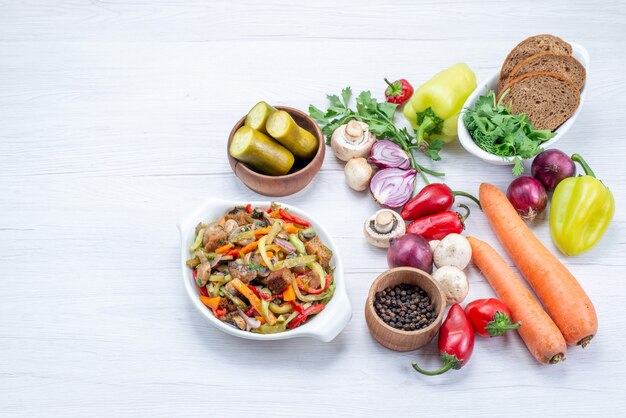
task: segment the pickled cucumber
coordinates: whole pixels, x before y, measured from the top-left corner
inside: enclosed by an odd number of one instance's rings
[[[306,130],[300,127],[286,111],[281,110],[273,113],[268,117],[266,124],[266,129],[269,135],[271,136],[283,145],[297,157],[306,159],[313,157],[318,147],[318,142],[316,137]]]
[[[249,111],[246,117],[244,124],[262,133],[267,134],[266,125],[267,118],[273,113],[278,110],[273,107],[264,101],[260,101]]]
[[[294,155],[287,149],[266,135],[248,126],[241,126],[235,133],[229,149],[230,155],[235,158],[252,166],[260,172],[269,175],[286,175],[294,164]]]

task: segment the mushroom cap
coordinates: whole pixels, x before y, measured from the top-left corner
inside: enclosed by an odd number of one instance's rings
[[[362,136],[356,138],[351,136],[346,133],[347,124],[342,125],[335,129],[331,137],[331,146],[335,155],[338,159],[346,162],[353,158],[364,157],[369,156],[370,150],[373,144],[376,140],[376,137],[370,132],[367,124],[360,121],[351,121],[347,123],[358,124],[362,129]]]
[[[397,212],[389,209],[380,209],[365,222],[364,229],[364,234],[368,242],[373,245],[380,248],[388,248],[390,245],[390,239],[399,237],[404,235],[406,231],[406,227],[405,222]],[[388,227],[390,221],[392,225],[389,232],[382,232],[376,228],[382,226],[385,231]],[[377,225],[377,221],[385,223],[382,225]]]
[[[349,187],[356,191],[363,191],[367,189],[374,171],[372,167],[365,158],[360,157],[356,158],[350,159],[344,168],[345,179]]]

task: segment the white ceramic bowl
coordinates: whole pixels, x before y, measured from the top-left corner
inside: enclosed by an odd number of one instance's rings
[[[491,89],[496,90],[500,69],[498,69],[495,73],[477,87],[464,104],[462,113],[458,120],[458,134],[461,145],[470,153],[483,160],[492,164],[499,165],[510,165],[514,163],[515,157],[502,157],[491,154],[481,149],[475,144],[463,122],[463,114],[465,109],[473,107],[479,96],[484,95]],[[585,100],[587,87],[586,89],[586,83],[581,90],[580,103],[575,113],[555,131],[555,136],[541,146],[545,149],[552,147],[571,128],[582,109]],[[589,68],[589,55],[584,47],[574,42],[570,42],[572,49],[572,56],[581,62],[586,70],[588,80]]]
[[[328,342],[332,340],[340,333],[350,320],[352,315],[351,304],[347,296],[342,260],[336,245],[327,230],[309,214],[292,206],[278,203],[295,215],[308,219],[320,238],[333,252],[331,264],[334,268],[334,278],[336,286],[334,294],[324,310],[296,329],[274,334],[260,334],[243,331],[231,325],[217,319],[209,309],[200,302],[199,298],[200,294],[190,269],[184,264],[190,255],[188,249],[194,238],[196,225],[201,221],[210,222],[222,216],[228,209],[243,203],[213,199],[206,202],[190,212],[179,221],[178,226],[181,238],[181,252],[180,259],[184,286],[191,302],[202,316],[206,318],[213,326],[228,334],[247,339],[268,341],[273,340],[281,340],[299,337],[312,337],[321,341]],[[254,207],[268,207],[272,202],[266,201],[247,202]]]

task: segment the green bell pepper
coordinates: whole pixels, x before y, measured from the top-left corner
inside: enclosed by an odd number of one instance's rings
[[[458,63],[447,69],[440,72],[417,89],[411,98],[405,105],[403,111],[404,115],[416,131],[417,143],[422,146],[439,139],[446,143],[450,142],[457,138],[457,122],[464,103],[476,87],[476,80],[475,75],[465,63]]]
[[[569,256],[581,254],[595,246],[604,234],[614,215],[614,198],[611,192],[601,181],[596,178],[594,173],[580,155],[574,154],[571,159],[580,164],[585,171],[585,175],[567,178],[561,181],[556,188],[553,195],[550,212],[550,228],[553,239],[560,251]]]

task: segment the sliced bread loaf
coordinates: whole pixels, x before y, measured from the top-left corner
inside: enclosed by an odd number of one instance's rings
[[[502,66],[498,83],[498,92],[507,83],[511,72],[515,66],[525,59],[533,55],[544,52],[548,52],[556,54],[567,55],[571,55],[572,50],[571,45],[564,41],[560,38],[549,34],[543,34],[530,37],[519,43],[509,54],[506,58]]]
[[[535,72],[522,75],[510,81],[499,95],[498,100],[508,90],[507,96],[503,99],[503,104],[507,105],[511,103],[511,113],[516,114],[525,113],[535,128],[541,130],[549,130],[553,131],[571,117],[578,107],[580,100],[580,93],[577,87],[566,79],[558,74],[547,72]]]
[[[561,55],[550,53],[540,53],[529,57],[522,61],[510,72],[509,79],[513,79],[530,72],[552,72],[560,75],[576,86],[580,90],[584,84],[586,76],[586,71],[582,64],[574,57],[567,55]]]

